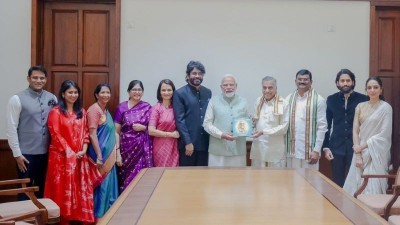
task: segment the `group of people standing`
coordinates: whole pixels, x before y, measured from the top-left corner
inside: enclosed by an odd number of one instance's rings
[[[91,106],[87,112],[82,107],[80,96],[81,90],[75,81],[67,80],[62,83],[57,97],[43,89],[47,80],[47,72],[43,66],[34,66],[29,69],[27,79],[29,84],[28,88],[11,97],[7,107],[7,137],[17,163],[18,178],[31,178],[31,185],[39,186],[38,197],[48,197],[59,205],[61,216],[61,224],[67,224],[71,221],[79,221],[83,223],[93,223],[95,219],[102,217],[119,195],[115,163],[120,165],[121,161],[117,147],[118,134],[116,136],[113,120],[106,107],[110,97],[110,87],[106,84],[98,85],[94,92],[96,103]],[[19,200],[24,200],[27,196],[21,195]]]
[[[300,70],[296,75],[295,82],[297,89],[285,98],[278,95],[276,78],[265,76],[261,81],[262,95],[254,102],[255,115],[249,115],[247,100],[236,93],[238,85],[233,74],[224,75],[221,81],[221,94],[212,96],[211,90],[201,85],[206,72],[203,64],[197,61],[190,61],[186,70],[186,85],[176,90],[173,82],[168,79],[161,80],[157,90],[157,103],[153,106],[142,100],[144,86],[140,80],[132,80],[127,89],[129,100],[119,103],[113,118],[107,108],[111,95],[111,88],[106,84],[99,84],[94,91],[95,102],[86,112],[81,103],[81,90],[76,82],[69,80],[63,82],[57,97],[43,89],[47,79],[46,69],[41,66],[34,66],[29,69],[27,79],[30,87],[11,97],[7,109],[7,137],[17,163],[19,179],[29,177],[33,185],[39,186],[39,197],[45,196],[54,200],[61,208],[62,223],[67,224],[71,221],[93,223],[96,218],[101,218],[118,197],[127,187],[142,168],[185,166],[246,166],[246,138],[253,138],[250,155],[251,163],[253,167],[306,168],[318,169],[321,150],[332,163],[333,180],[351,194],[362,184],[361,174],[387,174],[390,161],[392,107],[382,99],[382,82],[379,77],[370,77],[366,83],[367,96],[354,91],[355,77],[351,70],[343,69],[337,74],[335,82],[339,92],[328,97],[327,101],[312,88],[312,73],[307,70]],[[249,137],[233,135],[232,121],[238,118],[251,118],[254,131]],[[386,180],[379,179],[369,184],[365,191],[371,193],[383,193],[387,188]]]
[[[249,115],[247,101],[236,93],[238,85],[234,76],[230,74],[223,76],[220,87],[222,93],[211,97],[211,92],[201,84],[206,70],[202,64],[196,65],[194,69],[189,66],[192,62],[188,64],[187,77],[188,85],[174,93],[174,105],[176,124],[179,132],[183,137],[179,139],[180,165],[203,165],[208,152],[208,166],[246,166],[246,137],[233,135],[233,122],[235,118],[251,117],[253,121],[252,145],[250,155],[252,167],[307,168],[318,170],[322,150],[326,159],[331,161],[333,180],[351,195],[362,185],[361,174],[387,174],[389,169],[392,128],[392,107],[383,99],[383,85],[380,77],[369,77],[365,84],[366,95],[354,91],[356,82],[354,73],[347,69],[340,70],[336,76],[335,83],[339,91],[325,99],[312,88],[312,74],[309,70],[303,69],[297,72],[295,78],[296,90],[284,99],[277,91],[277,82],[275,78],[266,75],[261,81],[262,94],[255,102],[253,115]],[[387,179],[373,179],[363,193],[385,193],[387,186]]]

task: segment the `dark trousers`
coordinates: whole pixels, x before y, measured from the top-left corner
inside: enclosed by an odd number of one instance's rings
[[[24,174],[19,170],[17,165],[18,178],[22,179],[23,178],[30,178],[30,183],[26,186],[37,186],[39,187],[39,191],[34,194],[39,198],[43,198],[44,191],[44,187],[46,175],[48,160],[48,154],[32,155],[25,154],[23,155],[29,162],[29,164],[26,163],[27,170]],[[19,200],[25,200],[30,199],[24,194],[20,194],[18,197]]]
[[[208,166],[208,151],[198,151],[194,150],[193,154],[190,156],[186,156],[185,153],[185,149],[179,149],[179,166]]]
[[[349,147],[347,147],[345,153],[345,155],[338,155],[334,153],[333,154],[334,158],[331,162],[332,168],[332,178],[333,180],[338,186],[343,187],[346,178],[350,167],[353,155],[353,149]]]

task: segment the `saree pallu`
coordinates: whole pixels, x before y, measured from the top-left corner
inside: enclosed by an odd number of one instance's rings
[[[76,153],[82,150],[84,143],[89,143],[89,134],[86,117],[86,112],[82,109],[83,113],[83,117],[78,120],[75,113],[64,115],[57,105],[50,111],[48,119],[48,124],[51,137],[51,143],[49,149],[49,160],[45,186],[45,191],[44,196],[53,200],[59,205],[61,213],[61,224],[71,220],[81,221],[85,223],[90,223],[94,222],[93,190],[101,178],[95,164],[91,162],[86,154],[81,158],[77,158]]]
[[[179,165],[179,155],[177,143],[177,138],[159,137],[154,137],[153,142],[153,154],[154,166],[159,167],[175,167]],[[154,126],[156,129],[167,132],[172,132],[176,130],[174,115],[172,104],[169,108],[165,108],[161,103],[157,103],[152,109],[150,119],[149,126]]]
[[[363,181],[360,175],[369,174],[388,174],[388,169],[390,161],[390,153],[392,130],[392,108],[388,103],[381,101],[379,105],[372,114],[363,120],[359,120],[360,113],[362,114],[368,102],[360,103],[356,108],[354,123],[360,122],[359,135],[361,145],[367,143],[368,147],[362,151],[363,168],[359,168],[355,166],[356,157],[354,154],[349,172],[344,185],[343,189],[350,194],[353,194],[361,185]],[[370,179],[367,186],[363,192],[363,194],[381,194],[386,193],[387,185],[387,179]]]
[[[120,151],[123,162],[123,166],[119,170],[120,188],[121,194],[142,168],[148,168],[153,166],[152,149],[152,139],[149,135],[147,129],[151,110],[151,106],[146,102],[141,101],[130,109],[128,109],[128,102],[121,103],[116,110],[120,113],[121,118],[115,118],[116,123],[121,119],[120,146]],[[132,127],[133,124],[140,124],[146,126],[146,131],[135,131]]]
[[[108,111],[106,113],[106,121],[102,124],[97,127],[97,134],[99,146],[102,153],[103,161],[103,166],[99,171],[102,176],[101,184],[95,189],[94,194],[94,213],[96,218],[101,218],[107,211],[115,201],[118,197],[118,182],[116,168],[115,164],[116,162],[116,149],[115,128],[112,117]],[[93,162],[97,162],[97,156],[95,151],[92,145],[89,145],[88,154]]]

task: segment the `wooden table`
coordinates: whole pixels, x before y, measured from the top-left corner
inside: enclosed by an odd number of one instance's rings
[[[388,224],[384,220],[359,202],[317,171],[302,169],[295,170],[284,169],[226,168],[192,167],[181,167],[177,168],[152,168],[143,170],[128,187],[98,224],[105,225],[136,224],[140,225],[171,224],[193,225],[208,224],[222,225],[227,224],[247,224],[251,225],[264,224],[284,225],[295,224],[360,224],[364,225],[373,224]]]

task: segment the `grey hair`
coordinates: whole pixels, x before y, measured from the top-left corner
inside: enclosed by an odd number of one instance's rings
[[[277,86],[277,82],[275,78],[270,76],[265,76],[262,80],[262,82],[267,81],[273,81],[275,85],[276,88]]]
[[[236,85],[236,82],[237,84],[235,76],[231,74],[225,74],[221,80],[221,85],[225,79],[229,77],[230,79],[231,77],[234,81]]]

